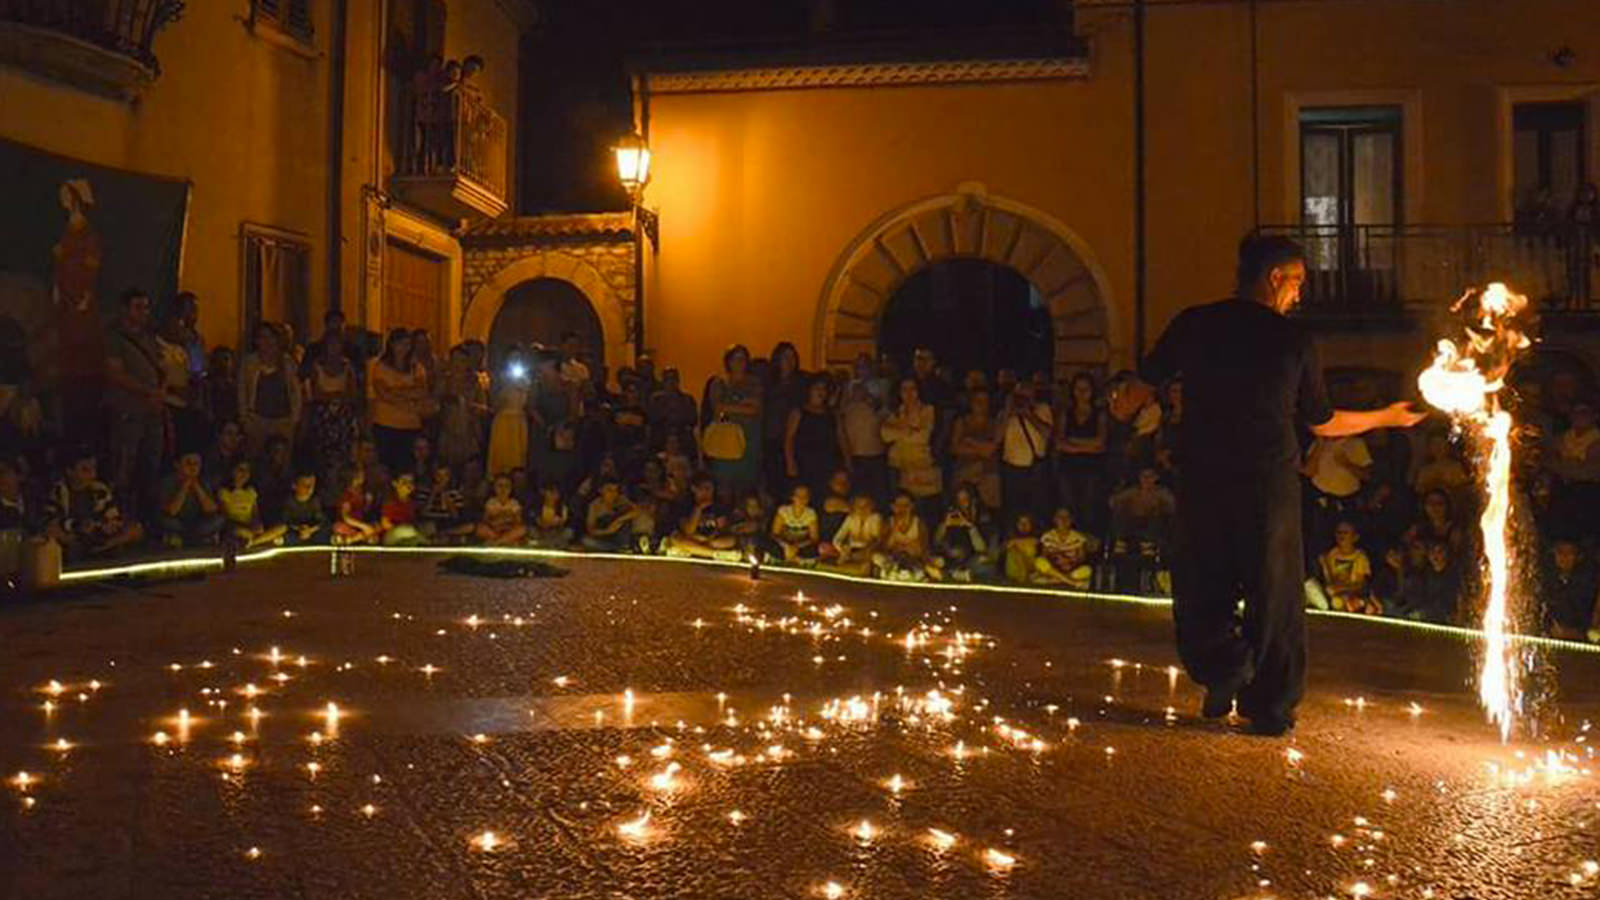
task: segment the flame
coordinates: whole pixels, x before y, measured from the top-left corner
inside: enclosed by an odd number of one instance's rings
[[[1515,318],[1527,308],[1527,298],[1496,282],[1479,292],[1468,291],[1452,310],[1459,311],[1476,297],[1476,321],[1466,327],[1464,346],[1450,340],[1440,340],[1433,364],[1418,377],[1418,387],[1428,403],[1452,416],[1458,425],[1472,433],[1485,453],[1484,479],[1486,499],[1480,522],[1489,578],[1483,626],[1487,642],[1479,679],[1479,696],[1490,720],[1498,725],[1503,741],[1508,739],[1513,721],[1521,706],[1518,665],[1508,639],[1510,570],[1507,525],[1510,508],[1511,437],[1512,418],[1500,405],[1498,397],[1515,356],[1530,345],[1527,336],[1515,327]]]

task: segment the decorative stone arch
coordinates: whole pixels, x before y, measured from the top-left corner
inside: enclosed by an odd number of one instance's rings
[[[940,260],[959,257],[981,259],[1013,269],[1025,277],[1043,296],[1053,320],[1057,376],[1086,367],[1103,367],[1111,361],[1114,322],[1107,312],[1111,295],[1108,280],[1086,243],[1053,216],[1018,202],[989,195],[982,184],[964,182],[955,192],[918,201],[885,214],[861,233],[845,250],[825,283],[818,318],[814,363],[830,367],[849,364],[860,352],[875,352],[881,317],[894,293],[911,275]]]
[[[623,301],[592,264],[579,256],[556,249],[546,249],[531,252],[504,266],[474,291],[463,312],[461,332],[464,338],[487,340],[493,323],[510,290],[520,284],[540,278],[558,279],[573,285],[588,299],[600,320],[607,364],[614,368],[633,358]]]

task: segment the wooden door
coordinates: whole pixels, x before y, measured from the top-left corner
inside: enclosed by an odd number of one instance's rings
[[[447,260],[391,239],[386,244],[384,268],[383,317],[382,322],[384,330],[400,327],[428,329],[436,348],[442,347],[447,339],[446,317],[448,305],[447,281],[449,268]]]

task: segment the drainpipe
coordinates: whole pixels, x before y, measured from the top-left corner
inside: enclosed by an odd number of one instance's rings
[[[328,193],[327,254],[327,309],[342,308],[342,253],[344,118],[344,97],[346,85],[346,52],[348,0],[335,0],[330,37],[329,164],[330,189]],[[315,321],[306,323],[308,332],[315,325]]]
[[[1249,0],[1250,50],[1251,177],[1252,185],[1252,232],[1260,229],[1260,120],[1259,97],[1258,0]]]
[[[1146,343],[1147,238],[1146,207],[1146,132],[1145,99],[1145,0],[1135,0],[1133,7],[1134,117],[1134,155],[1135,161],[1134,196],[1134,359],[1136,363],[1142,361]]]

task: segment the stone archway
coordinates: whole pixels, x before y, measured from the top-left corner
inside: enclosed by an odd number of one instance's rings
[[[463,313],[461,333],[463,337],[487,341],[493,323],[510,290],[520,284],[542,278],[556,279],[571,284],[587,298],[600,320],[607,364],[613,367],[621,365],[633,358],[623,301],[593,265],[581,257],[558,250],[539,250],[520,257],[497,271],[474,291]]]
[[[1037,288],[1051,312],[1055,338],[1055,364],[1058,377],[1082,368],[1106,366],[1111,360],[1113,322],[1107,311],[1110,294],[1107,279],[1085,243],[1056,219],[1026,205],[989,195],[981,184],[961,184],[955,192],[923,200],[888,213],[863,231],[844,252],[825,284],[821,301],[814,363],[830,367],[848,365],[860,352],[875,352],[882,313],[898,287],[913,274],[940,260],[958,257],[983,259],[1016,270]]]

